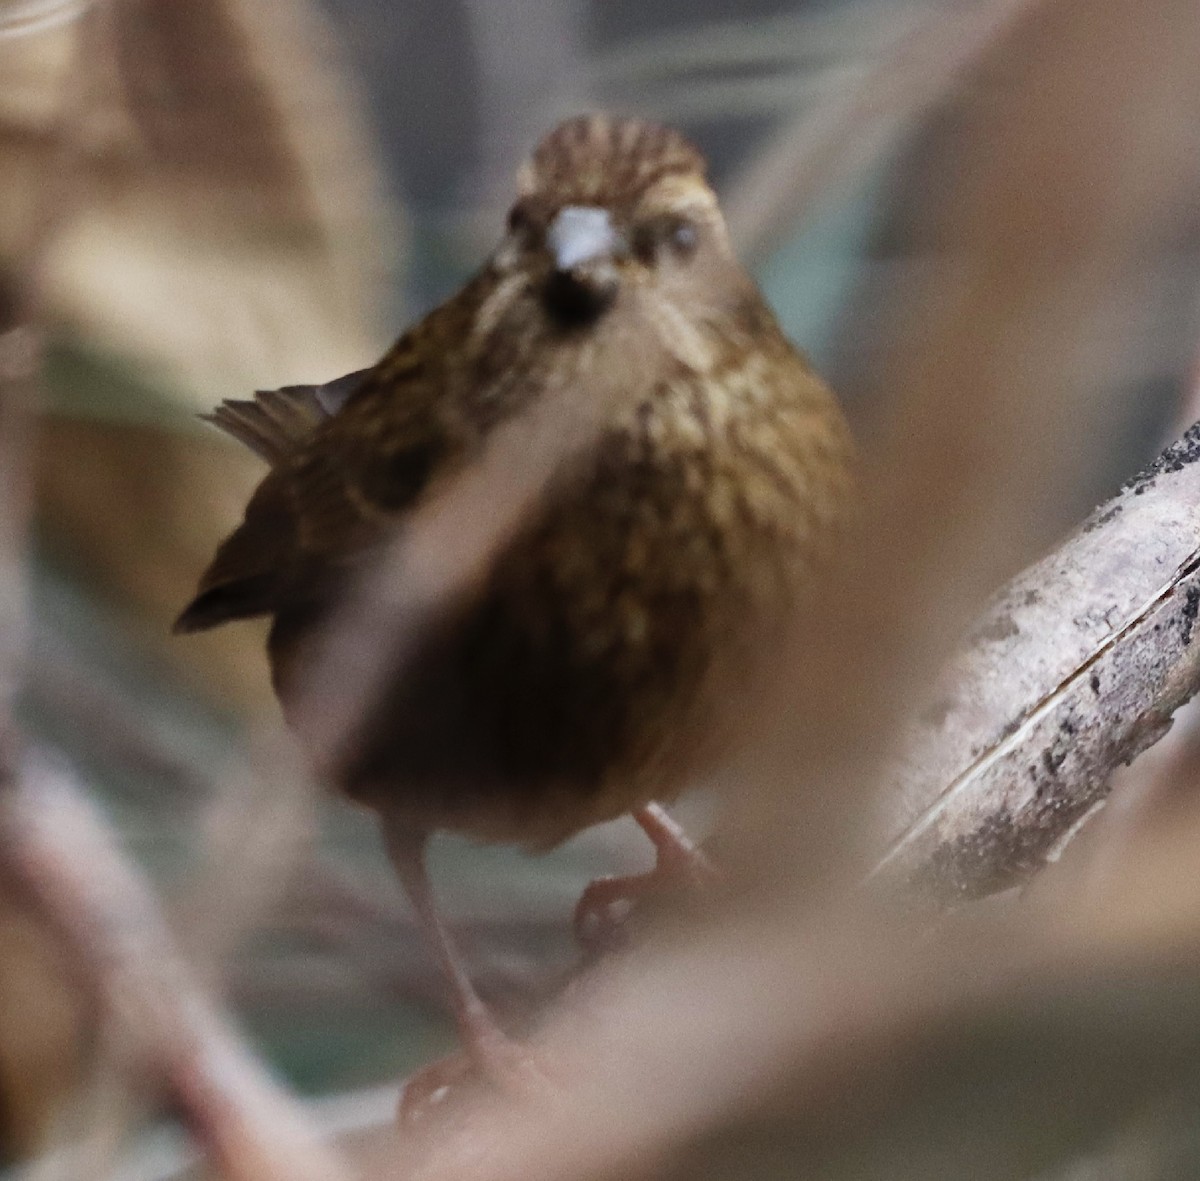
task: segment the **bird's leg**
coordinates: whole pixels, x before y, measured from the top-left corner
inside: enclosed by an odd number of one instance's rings
[[[426,832],[397,831],[388,826],[387,845],[391,861],[413,906],[420,925],[449,984],[454,1018],[463,1044],[463,1051],[425,1066],[404,1083],[399,1115],[402,1120],[418,1117],[428,1106],[442,1101],[451,1086],[475,1072],[505,1089],[537,1077],[527,1051],[503,1032],[473,986],[462,959],[443,922],[433,894],[425,860]]]
[[[709,859],[688,837],[680,825],[672,819],[661,805],[650,803],[632,812],[633,817],[655,846],[657,856],[656,871],[669,876],[680,876],[693,879],[699,884],[714,879],[717,872]]]
[[[426,833],[400,834],[388,833],[388,847],[392,862],[413,907],[420,925],[432,948],[438,964],[450,986],[453,1014],[465,1047],[475,1056],[480,1047],[504,1038],[486,1006],[476,992],[467,972],[465,965],[444,924],[434,898],[425,860]]]
[[[589,950],[598,950],[613,943],[621,922],[615,908],[619,906],[627,907],[648,891],[682,881],[696,888],[716,878],[717,873],[710,861],[660,805],[651,803],[633,811],[632,816],[656,847],[656,862],[653,869],[642,874],[604,877],[594,880],[584,890],[574,911],[574,932],[579,943]]]

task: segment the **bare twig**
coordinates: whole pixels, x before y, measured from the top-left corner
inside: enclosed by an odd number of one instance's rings
[[[332,1154],[318,1143],[300,1111],[267,1075],[190,974],[165,927],[150,887],[121,853],[102,818],[62,768],[32,757],[23,761],[20,780],[9,782],[0,796],[0,873],[7,885],[32,906],[57,934],[66,953],[66,964],[98,1006],[112,1046],[124,1067],[166,1088],[195,1134],[208,1147],[228,1178],[249,1181],[328,1181],[348,1175]]]
[[[1194,1110],[1200,1025],[1191,980],[1200,959],[1200,918],[1190,856],[1179,843],[1168,860],[1174,869],[1081,913],[1024,912],[1021,922],[898,952],[878,930],[854,948],[829,929],[818,943],[792,942],[777,928],[709,942],[686,964],[656,965],[625,982],[627,1004],[640,1015],[632,1028],[613,1027],[574,1013],[578,1039],[571,1047],[571,1092],[589,1114],[585,1122],[567,1104],[541,1103],[535,1117],[515,1102],[478,1103],[422,1139],[415,1163],[384,1136],[370,1175],[435,1181],[513,1181],[522,1176],[561,1178],[780,1176],[780,1169],[855,1161],[843,1175],[892,1178],[949,1175],[1010,1179],[1029,1175],[1030,1135],[1054,1131],[1044,1159],[1064,1159],[1173,1092]],[[723,962],[762,965],[763,972],[705,976],[703,987],[688,987],[686,972]],[[1147,930],[1142,917],[1165,889],[1173,891],[1172,923]],[[652,1013],[633,999],[650,988],[669,997]],[[689,1021],[671,1022],[672,1005],[686,1005]],[[696,1118],[696,1090],[703,1090],[704,1120]],[[654,1064],[653,1051],[670,1054],[670,1064]],[[702,1088],[694,1084],[702,1063],[709,1064]],[[658,1039],[666,1027],[683,1045]],[[559,1062],[559,1085],[569,1068]]]
[[[510,1181],[529,1176],[560,1178],[778,1176],[781,1158],[793,1169],[841,1152],[852,1162],[872,1143],[908,1143],[905,1127],[942,1128],[931,1154],[978,1153],[979,1140],[961,1134],[972,1111],[990,1148],[973,1176],[1016,1178],[1025,1147],[1016,1129],[1039,1128],[1049,1115],[1063,1132],[1059,1152],[1139,1111],[1152,1098],[1179,1086],[1195,1094],[1200,1025],[1193,989],[1179,988],[1200,961],[1200,907],[1188,852],[1181,841],[1147,878],[1084,912],[1026,911],[1019,921],[930,943],[897,945],[878,927],[847,937],[847,914],[815,938],[796,938],[777,925],[711,934],[684,953],[658,957],[601,981],[594,996],[560,1015],[543,1035],[559,1052],[552,1065],[559,1100],[476,1097],[407,1146],[384,1133],[368,1165],[368,1176],[426,1181]],[[1142,918],[1164,888],[1172,890],[1171,923],[1146,930]],[[910,1174],[903,1171],[911,1145],[889,1167],[848,1176],[923,1176],[919,1156]],[[736,1172],[714,1146],[723,1144],[739,1153]],[[714,964],[755,965],[755,971],[712,972]],[[771,1135],[783,1137],[785,1157],[770,1153]],[[996,1167],[989,1154],[1008,1151],[1007,1167]],[[693,1157],[679,1154],[687,1144],[700,1145]],[[609,1020],[616,1000],[624,1019]],[[754,1145],[765,1153],[755,1168]]]

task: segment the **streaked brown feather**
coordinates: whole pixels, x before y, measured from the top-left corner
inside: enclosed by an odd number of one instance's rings
[[[673,796],[723,738],[711,723],[717,673],[741,675],[750,649],[808,595],[850,501],[851,444],[837,402],[785,339],[753,283],[735,262],[699,153],[681,135],[655,125],[600,116],[568,121],[544,139],[520,174],[521,200],[530,202],[527,239],[508,241],[468,286],[403,335],[332,416],[321,417],[311,398],[282,391],[218,408],[213,420],[273,462],[237,530],[223,543],[177,627],[189,631],[254,613],[274,616],[269,652],[285,707],[312,637],[350,571],[405,519],[431,486],[473,461],[496,426],[540,399],[591,397],[605,411],[607,427],[594,450],[552,485],[477,591],[427,635],[413,665],[382,694],[339,784],[403,825],[455,828],[480,837],[545,845],[648,800]],[[580,202],[602,205],[620,224],[682,205],[708,243],[691,264],[671,270],[629,259],[616,305],[597,326],[571,331],[549,317],[538,293],[547,271],[536,238],[559,207]]]
[[[297,450],[321,423],[342,407],[351,393],[359,387],[368,371],[361,370],[321,385],[294,385],[275,390],[257,390],[253,400],[224,400],[211,414],[199,416],[221,429],[273,466]]]
[[[647,121],[615,118],[604,114],[590,114],[567,120],[543,139],[517,177],[521,195],[535,194],[560,204],[598,204],[614,207],[632,202],[647,189],[671,174],[703,178],[706,170],[705,161],[698,149],[676,130]]]

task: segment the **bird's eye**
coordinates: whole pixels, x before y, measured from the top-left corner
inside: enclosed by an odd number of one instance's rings
[[[698,230],[695,224],[684,219],[680,219],[675,222],[670,232],[670,246],[674,253],[683,258],[690,257],[695,251],[698,245],[699,235]]]
[[[652,218],[638,226],[633,233],[633,247],[635,255],[647,266],[658,263],[667,252],[679,259],[686,259],[695,253],[699,243],[699,230],[693,221],[676,216],[665,215]]]
[[[526,202],[518,201],[509,211],[507,219],[507,229],[510,234],[520,237],[529,237],[534,231],[534,220],[533,213]]]

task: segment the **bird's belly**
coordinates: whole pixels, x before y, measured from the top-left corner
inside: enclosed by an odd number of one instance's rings
[[[344,785],[354,795],[418,827],[456,830],[478,839],[548,847],[588,826],[612,818],[653,799],[672,799],[688,779],[703,743],[697,734],[710,655],[698,601],[681,595],[658,602],[659,618],[644,625],[651,634],[633,639],[621,629],[619,612],[607,627],[578,631],[569,597],[514,602],[497,593],[445,629],[425,649],[413,667],[384,694],[364,730],[359,753]]]
[[[514,540],[474,599],[430,632],[416,661],[384,691],[367,721],[342,785],[350,794],[413,826],[457,830],[480,839],[546,846],[653,799],[671,799],[724,750],[729,698],[748,689],[750,658],[808,581],[807,546],[799,543],[800,498],[781,480],[768,485],[778,502],[751,512],[711,483],[697,487],[687,461],[647,463],[637,450],[598,467],[591,479],[560,498]]]
[[[638,588],[597,554],[591,576],[564,586],[538,562],[492,587],[485,597],[433,635],[414,665],[383,694],[364,731],[359,754],[345,780],[348,792],[416,826],[455,830],[479,839],[546,847],[653,799],[672,799],[721,749],[719,716],[729,689],[739,685],[737,625],[746,621],[729,586],[708,594],[679,568],[659,586]],[[734,674],[716,687],[715,671],[722,664]]]

